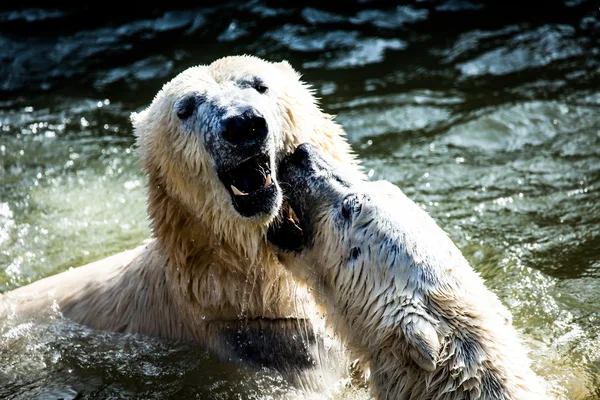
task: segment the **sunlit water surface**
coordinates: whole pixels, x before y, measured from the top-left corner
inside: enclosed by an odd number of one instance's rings
[[[514,314],[514,322],[532,350],[534,369],[548,381],[553,393],[562,399],[595,398],[600,395],[600,73],[599,25],[593,2],[577,1],[553,2],[532,17],[492,2],[431,1],[405,5],[358,3],[336,10],[317,5],[286,8],[285,3],[239,3],[196,10],[150,11],[138,17],[114,17],[102,9],[0,11],[0,94],[0,293],[139,244],[150,234],[145,209],[145,181],[137,161],[128,114],[148,104],[161,84],[185,68],[231,54],[251,53],[273,60],[288,59],[317,90],[325,110],[336,115],[373,179],[390,179],[427,210],[447,232]],[[291,391],[272,371],[249,371],[216,360],[194,345],[167,343],[148,338],[93,331],[62,319],[58,311],[38,321],[0,320],[0,399],[52,398],[283,398]],[[368,398],[361,389],[347,389],[339,398]]]

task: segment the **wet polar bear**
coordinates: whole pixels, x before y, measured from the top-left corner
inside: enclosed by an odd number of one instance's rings
[[[530,369],[525,350],[509,320],[510,313],[482,281],[447,235],[426,212],[405,196],[399,188],[386,181],[367,182],[348,169],[327,160],[316,147],[303,143],[280,167],[280,179],[291,208],[284,208],[284,218],[269,231],[269,239],[280,249],[282,262],[298,278],[313,287],[318,302],[324,305],[333,328],[370,368],[372,393],[379,399],[517,399],[522,400],[545,399],[543,385]]]
[[[316,380],[322,379],[323,371],[341,370],[343,363],[332,353],[329,360],[319,348],[323,346],[312,321],[314,309],[310,296],[298,287],[288,272],[281,266],[266,239],[266,229],[281,207],[282,197],[276,167],[281,158],[301,142],[310,141],[350,168],[359,169],[341,127],[319,108],[312,91],[286,61],[274,63],[250,56],[234,56],[220,59],[210,64],[189,68],[164,85],[147,108],[132,116],[138,154],[148,181],[148,210],[153,236],[150,242],[135,249],[24,286],[0,297],[0,312],[11,315],[35,314],[54,308],[68,318],[96,329],[152,335],[168,339],[197,341],[224,358],[238,360],[251,365],[274,367],[295,383],[303,374],[317,371]],[[316,384],[316,388],[330,384],[323,381]]]

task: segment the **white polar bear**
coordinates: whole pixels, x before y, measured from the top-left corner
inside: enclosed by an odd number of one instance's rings
[[[288,62],[271,62],[250,56],[231,56],[185,70],[164,85],[146,109],[131,116],[138,153],[148,183],[148,211],[153,237],[146,245],[37,281],[0,296],[0,314],[36,315],[56,309],[65,317],[96,329],[151,335],[167,339],[196,341],[223,358],[239,360],[246,365],[275,368],[295,383],[304,375],[309,376],[299,386],[329,387],[322,370],[345,374],[343,354],[325,356],[321,350],[324,345],[313,322],[314,305],[307,293],[298,288],[291,276],[279,263],[265,236],[270,223],[279,211],[282,200],[276,165],[297,144],[307,141],[315,144],[350,168],[356,168],[357,163],[341,127],[319,107],[312,90]]]
[[[510,313],[484,283],[446,234],[426,212],[404,195],[400,189],[388,182],[367,182],[351,170],[330,161],[314,146],[303,144],[281,164],[280,179],[290,205],[280,222],[272,227],[269,238],[279,248],[281,261],[297,278],[308,282],[318,301],[326,307],[329,321],[354,352],[370,367],[372,392],[379,399],[486,399],[523,400],[546,399],[544,385],[530,369],[530,362],[515,330],[510,322]]]

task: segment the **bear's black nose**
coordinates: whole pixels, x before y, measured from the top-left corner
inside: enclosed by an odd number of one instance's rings
[[[268,129],[266,121],[262,115],[255,110],[248,110],[241,114],[224,120],[224,126],[223,137],[229,142],[233,144],[250,144],[254,142],[262,141],[267,135]]]
[[[309,143],[303,143],[298,145],[294,153],[290,157],[290,162],[298,166],[306,166],[307,168],[311,153],[317,152],[315,146]]]

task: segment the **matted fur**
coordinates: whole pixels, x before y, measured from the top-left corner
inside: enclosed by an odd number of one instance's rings
[[[302,142],[310,141],[350,168],[359,168],[341,127],[319,108],[312,91],[287,62],[271,63],[252,56],[236,56],[219,59],[211,64],[189,68],[164,85],[147,108],[132,117],[139,157],[148,181],[148,211],[154,239],[136,249],[38,281],[5,294],[1,299],[3,308],[11,313],[37,313],[54,305],[65,317],[97,329],[149,334],[171,339],[193,339],[228,357],[232,351],[222,337],[226,331],[256,324],[279,326],[282,338],[291,338],[293,330],[308,331],[314,329],[308,319],[312,316],[314,305],[304,289],[299,288],[286,270],[282,268],[266,241],[264,233],[273,216],[256,219],[243,218],[234,209],[229,195],[219,180],[200,136],[185,132],[174,111],[175,102],[188,92],[201,91],[208,85],[228,87],[238,80],[260,74],[269,86],[267,116],[275,145],[274,154],[278,160]],[[216,116],[204,115],[202,121],[210,126]]]
[[[543,386],[530,368],[530,362],[510,319],[510,313],[472,268],[447,235],[426,212],[404,195],[400,189],[388,182],[367,182],[348,172],[337,169],[312,147],[303,145],[279,175],[286,181],[291,204],[298,213],[303,229],[310,234],[303,246],[293,251],[283,251],[280,256],[284,264],[301,280],[306,280],[320,303],[326,307],[329,322],[348,344],[349,348],[370,367],[372,392],[377,399],[466,400],[484,399],[521,400],[547,399]]]

